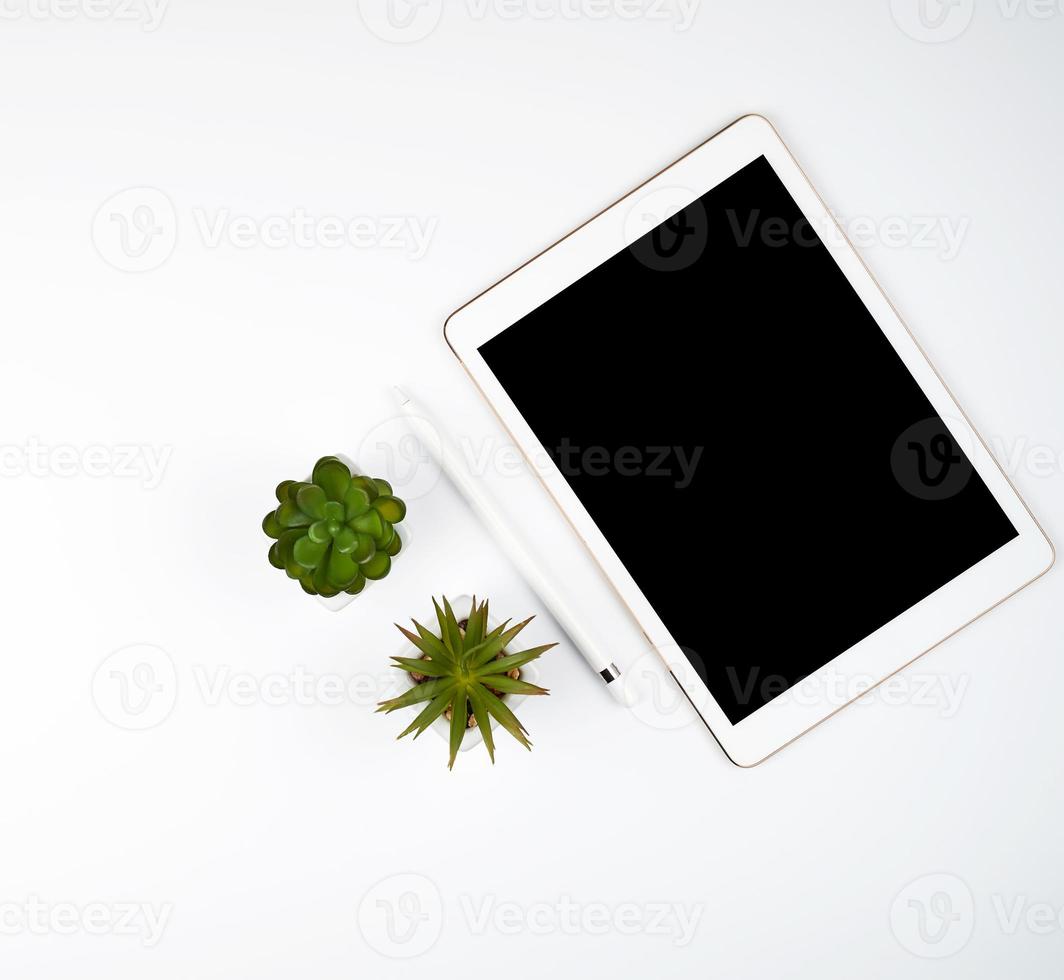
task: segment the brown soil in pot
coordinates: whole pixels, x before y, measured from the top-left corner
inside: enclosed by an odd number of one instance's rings
[[[471,705],[467,704],[467,728],[474,728],[478,726]],[[429,679],[426,675],[411,672],[410,677],[417,684],[423,683]],[[514,668],[506,675],[515,680],[521,680],[521,668]],[[464,619],[459,622],[459,629],[463,637],[469,620]],[[486,685],[501,700],[505,700],[508,695]],[[452,707],[448,707],[443,713],[443,717],[450,721],[453,716]],[[502,659],[509,654],[504,650],[497,655],[495,659]],[[428,659],[427,655],[423,655],[418,659]]]

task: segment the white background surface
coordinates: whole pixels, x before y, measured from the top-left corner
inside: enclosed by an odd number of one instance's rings
[[[0,968],[17,978],[403,977],[412,967],[454,978],[491,968],[517,978],[587,971],[621,976],[1056,977],[1064,960],[1060,683],[1063,624],[1056,571],[923,660],[894,698],[871,697],[752,772],[736,770],[684,711],[619,710],[566,642],[542,662],[551,697],[524,705],[534,753],[503,743],[495,769],[473,751],[448,774],[441,740],[395,743],[396,720],[372,714],[400,618],[427,616],[431,593],[488,593],[498,614],[523,616],[539,606],[447,486],[422,466],[411,483],[410,547],[389,579],[334,616],[267,565],[260,524],[277,481],[299,475],[323,452],[363,453],[385,466],[378,444],[403,446],[387,385],[404,382],[489,460],[484,472],[646,693],[656,688],[632,629],[527,475],[513,475],[491,417],[441,340],[442,321],[453,308],[739,114],[760,110],[772,119],[828,202],[856,231],[872,268],[1054,539],[1064,524],[1060,227],[1062,11],[1054,7],[959,2],[935,34],[908,3],[704,3],[684,31],[678,6],[626,20],[618,8],[536,3],[514,18],[474,3],[449,3],[434,31],[413,44],[388,43],[368,29],[355,2],[171,2],[158,23],[134,1],[131,22],[106,2],[5,0],[0,28],[0,239],[3,663],[0,691]],[[301,211],[315,218],[362,219],[380,247],[214,243],[209,232]],[[154,203],[153,235],[135,273],[112,218]],[[156,671],[144,713],[121,711],[121,676],[141,695],[145,664]],[[161,935],[118,925],[125,904],[166,916]],[[326,685],[311,700],[275,681],[297,670]],[[735,434],[721,418],[708,438],[725,466]],[[783,481],[766,443],[763,467],[735,479]],[[547,615],[527,631],[538,643],[561,637]],[[402,217],[401,248],[383,247],[383,228]],[[138,466],[162,459],[161,480],[127,474]],[[431,233],[419,258],[409,222]],[[336,677],[353,692],[324,704]],[[706,610],[711,638],[726,610]]]

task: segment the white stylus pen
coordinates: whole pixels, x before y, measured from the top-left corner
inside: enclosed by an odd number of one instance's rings
[[[627,707],[630,703],[619,668],[603,655],[565,603],[541,572],[523,544],[502,516],[486,491],[477,483],[441,428],[401,389],[395,387],[396,396],[411,428],[427,452],[431,455],[471,506],[498,544],[518,569],[525,580],[552,614],[596,673],[601,677],[616,700]]]

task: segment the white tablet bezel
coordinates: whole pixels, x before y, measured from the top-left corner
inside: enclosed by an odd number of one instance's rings
[[[813,228],[836,227],[839,234],[820,237],[952,433],[966,449],[974,467],[1019,532],[1018,537],[825,665],[796,689],[778,697],[733,726],[692,670],[676,678],[729,758],[739,766],[754,766],[846,705],[831,691],[850,690],[845,679],[868,678],[863,690],[880,683],[1051,568],[1055,557],[1053,546],[947,388],[770,123],[759,115],[742,117],[452,314],[443,328],[448,343],[656,649],[678,649],[672,637],[606,539],[481,356],[478,348],[630,244],[629,215],[646,197],[668,189],[673,215],[761,155],[765,156]]]

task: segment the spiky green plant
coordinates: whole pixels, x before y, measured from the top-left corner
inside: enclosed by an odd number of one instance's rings
[[[396,667],[414,676],[416,685],[398,697],[382,702],[377,710],[385,713],[427,702],[415,719],[398,737],[415,733],[415,739],[450,709],[450,755],[448,769],[452,768],[467,730],[474,725],[480,729],[492,763],[495,750],[491,727],[492,718],[526,748],[531,749],[526,730],[504,701],[505,695],[547,695],[547,690],[519,679],[519,669],[558,644],[553,643],[510,654],[506,649],[534,617],[510,627],[510,621],[488,631],[488,601],[478,605],[475,596],[467,620],[459,622],[448,600],[443,597],[443,609],[433,598],[439,629],[438,636],[414,620],[415,634],[396,624],[399,629],[421,654],[420,658],[393,657]]]
[[[332,597],[344,592],[355,596],[363,590],[367,580],[383,579],[390,571],[392,558],[400,552],[401,540],[394,527],[406,517],[406,507],[386,481],[353,474],[347,465],[335,457],[323,457],[314,467],[311,482],[285,481],[276,488],[278,507],[267,515],[262,524],[264,532],[276,541],[269,550],[270,563],[298,581],[308,594]]]

